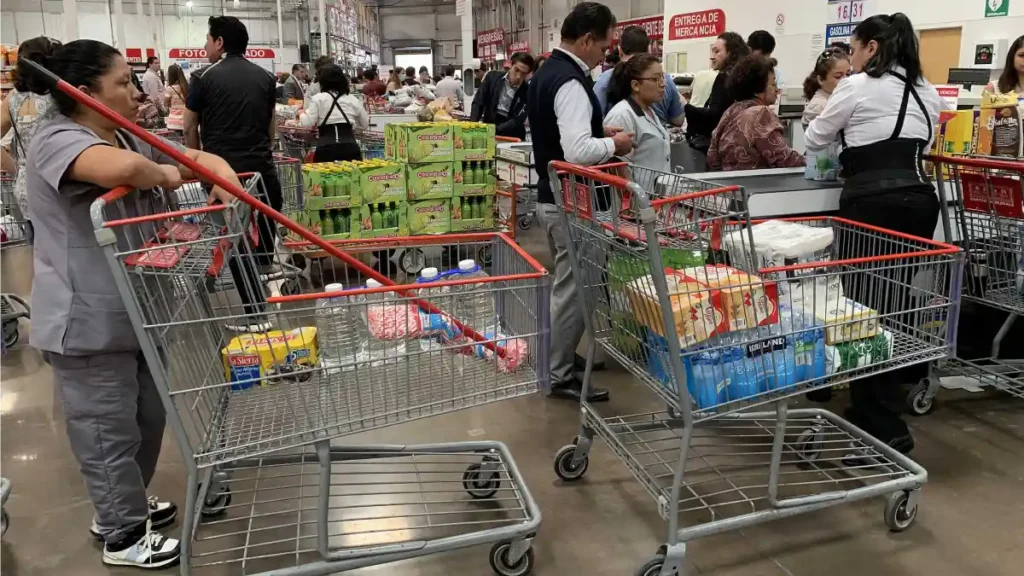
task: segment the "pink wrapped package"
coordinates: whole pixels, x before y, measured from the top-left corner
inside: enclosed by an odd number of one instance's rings
[[[423,334],[418,306],[410,304],[387,303],[389,304],[374,305],[368,306],[367,317],[368,328],[372,336],[380,340],[399,340],[417,337]]]

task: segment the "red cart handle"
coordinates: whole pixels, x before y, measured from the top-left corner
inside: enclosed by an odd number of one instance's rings
[[[191,170],[198,178],[221,188],[299,236],[385,286],[396,286],[395,282],[352,256],[343,252],[301,226],[297,225],[279,212],[248,194],[244,190],[199,164],[166,142],[133,123],[63,80],[37,62],[21,58],[18,65],[25,64],[43,76],[52,89],[59,90],[79,103],[95,111],[104,117]],[[453,322],[463,335],[481,344],[501,357],[505,357],[505,350],[454,318]],[[428,313],[437,314],[443,312],[425,299],[412,299],[417,306]]]

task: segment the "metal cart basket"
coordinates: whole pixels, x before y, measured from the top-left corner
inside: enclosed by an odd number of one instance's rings
[[[990,356],[976,359],[952,358],[941,363],[928,380],[913,389],[908,399],[910,410],[917,415],[929,413],[933,407],[933,400],[940,387],[938,375],[944,373],[968,377],[1018,398],[1024,398],[1024,359],[1005,355],[1003,344],[1011,328],[1024,311],[1024,162],[998,158],[931,156],[927,158],[935,167],[935,175],[942,206],[950,199],[954,200],[955,216],[953,222],[943,210],[944,231],[947,239],[958,239],[966,254],[963,298],[1007,312],[1008,316],[993,340]]]
[[[32,231],[28,221],[22,213],[14,194],[14,178],[3,172],[0,176],[0,250],[27,245],[31,240]],[[14,294],[0,294],[0,330],[2,330],[2,341],[0,349],[4,351],[16,345],[20,338],[19,319],[30,317],[30,306],[24,299]]]
[[[948,356],[954,341],[954,321],[937,332],[921,329],[939,318],[956,318],[962,255],[956,247],[835,218],[803,218],[802,224],[831,230],[835,239],[819,260],[769,268],[759,266],[744,190],[630,166],[621,168],[630,180],[566,163],[551,162],[550,173],[566,231],[574,278],[590,337],[582,398],[587,396],[597,346],[625,367],[668,408],[635,414],[602,414],[591,403],[583,402],[580,434],[555,456],[555,472],[565,481],[579,480],[587,471],[594,435],[601,437],[654,498],[669,527],[666,543],[636,574],[669,576],[682,573],[686,541],[864,498],[887,495],[885,519],[891,530],[906,530],[916,518],[919,489],[928,477],[922,467],[839,416],[820,409],[788,409],[788,399],[797,394]],[[846,315],[847,297],[864,305]],[[871,348],[870,354],[853,352],[854,345]],[[771,412],[749,409],[774,403]]]
[[[415,445],[367,445],[331,441],[347,435],[535,392],[546,380],[548,274],[509,239],[495,233],[309,244],[344,261],[342,250],[381,250],[387,245],[459,245],[471,252],[486,243],[494,257],[489,278],[432,283],[428,289],[403,276],[370,275],[389,286],[364,288],[363,266],[338,267],[326,282],[350,288],[338,294],[303,281],[297,295],[265,297],[267,287],[244,272],[281,258],[275,246],[257,246],[254,216],[247,202],[180,209],[173,196],[156,191],[142,195],[121,187],[99,198],[92,208],[97,233],[160,391],[189,473],[182,543],[182,574],[200,567],[229,563],[242,573],[326,574],[485,543],[493,544],[490,564],[499,575],[528,574],[534,562],[530,545],[541,515],[505,445],[486,441]],[[259,176],[247,178],[247,192],[258,197]],[[234,289],[226,289],[221,279],[230,269]],[[229,326],[250,326],[250,334],[237,334]]]

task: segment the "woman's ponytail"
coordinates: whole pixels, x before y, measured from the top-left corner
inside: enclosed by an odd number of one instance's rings
[[[864,66],[864,72],[873,77],[879,77],[891,71],[895,65],[904,68],[908,81],[916,83],[922,79],[922,68],[919,54],[918,41],[912,25],[908,17],[900,12],[889,15],[875,15],[857,25],[852,34],[863,44],[873,41],[877,42],[877,51]]]
[[[894,13],[891,17],[891,21],[887,35],[890,43],[895,49],[895,57],[896,63],[905,69],[908,80],[912,83],[917,83],[922,77],[922,69],[919,52],[919,43],[912,24],[908,17],[902,13]]]
[[[40,36],[25,41],[18,47],[18,61],[15,72],[15,88],[22,93],[32,92],[37,94],[44,95],[50,93],[50,84],[43,75],[34,68],[22,61],[32,61],[48,69],[52,69],[52,62],[55,55],[61,46],[60,42],[44,36]]]

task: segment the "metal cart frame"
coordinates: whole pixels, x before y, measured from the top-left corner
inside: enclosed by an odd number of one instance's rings
[[[14,179],[4,172],[0,177],[0,204],[3,208],[2,212],[3,222],[5,226],[5,238],[0,246],[0,250],[4,250],[27,245],[31,242],[31,228],[27,219],[22,215],[21,210],[14,195]],[[29,304],[18,295],[5,293],[0,295],[0,330],[2,330],[2,341],[0,341],[0,351],[5,351],[15,346],[20,338],[19,319],[29,319],[31,310]]]
[[[917,331],[920,320],[940,316],[956,318],[959,290],[962,254],[956,247],[834,218],[802,219],[805,224],[835,227],[837,252],[831,260],[758,270],[744,191],[629,165],[629,180],[561,162],[551,162],[549,172],[563,221],[576,284],[590,341],[581,397],[585,399],[591,383],[596,348],[602,348],[667,404],[668,410],[626,415],[603,416],[593,404],[583,401],[579,436],[555,455],[555,473],[565,481],[577,481],[587,472],[594,436],[602,438],[655,500],[668,525],[668,536],[653,558],[635,573],[639,576],[674,576],[682,573],[686,544],[694,539],[870,497],[887,496],[884,518],[891,531],[904,531],[916,520],[920,487],[928,480],[925,469],[839,416],[820,409],[789,409],[787,399],[811,390],[947,356],[956,338],[954,321],[936,335]],[[904,311],[904,296],[875,313],[895,344],[885,361],[842,368],[829,375],[783,381],[782,364],[763,366],[766,379],[776,378],[776,384],[752,393],[708,401],[697,391],[696,351],[682,349],[683,335],[658,339],[656,326],[670,336],[684,325],[673,314],[673,302],[682,292],[669,291],[666,267],[671,253],[697,249],[709,251],[707,264],[724,261],[760,274],[763,279],[742,287],[745,300],[753,310],[773,309],[758,290],[768,293],[768,279],[775,279],[775,289],[786,281],[791,298],[795,287],[837,276],[866,292],[897,283],[928,302]],[[883,244],[891,251],[874,258],[844,258],[842,245],[857,240]],[[795,327],[746,345],[747,354],[817,328],[799,328]],[[635,294],[623,300],[625,282],[648,289],[647,297],[657,296],[650,307],[638,308]],[[620,254],[632,259],[640,275],[631,278],[612,259]],[[721,320],[706,309],[688,317],[697,331],[702,320]],[[909,286],[910,271],[930,273],[929,280]],[[845,324],[826,324],[824,330],[857,329]],[[766,326],[767,317],[755,313],[753,326]],[[737,344],[709,344],[710,353]],[[774,402],[773,411],[748,410]],[[653,191],[637,185],[637,181],[648,182]],[[772,354],[763,354],[760,361],[768,364]],[[742,360],[749,375],[752,360]],[[683,524],[696,516],[703,523]],[[662,371],[655,376],[655,360]]]

